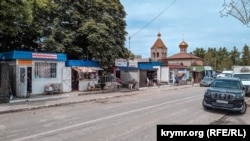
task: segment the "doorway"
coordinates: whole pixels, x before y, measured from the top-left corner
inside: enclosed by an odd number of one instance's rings
[[[17,67],[17,79],[16,88],[17,92],[16,90],[16,95],[20,97],[27,97],[25,98],[29,97],[32,92],[32,67],[20,66],[21,67]]]
[[[30,97],[30,95],[32,92],[32,67],[27,67],[27,97]]]

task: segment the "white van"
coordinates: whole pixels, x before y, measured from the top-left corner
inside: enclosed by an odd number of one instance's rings
[[[223,71],[223,72],[217,75],[217,77],[232,77],[233,71],[229,70],[225,71]]]

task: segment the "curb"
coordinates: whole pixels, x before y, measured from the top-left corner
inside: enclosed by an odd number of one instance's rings
[[[23,99],[11,101],[8,102],[10,103],[14,103],[27,102],[31,102],[38,101],[47,100],[56,99],[69,97],[71,95],[61,95],[63,96],[58,96],[48,97],[36,99],[37,98]]]
[[[17,112],[26,111],[39,109],[53,107],[68,105],[73,104],[88,102],[100,100],[113,98],[120,97],[135,95],[137,94],[134,93],[132,94],[119,95],[113,96],[109,96],[97,98],[92,99],[78,100],[66,102],[56,103],[55,104],[43,105],[28,107],[22,108],[12,109],[10,110],[0,111],[0,114],[12,113]]]
[[[79,93],[75,95],[79,96],[95,94],[99,94],[112,93],[120,92],[124,94],[122,94],[120,94],[112,96],[104,96],[102,97],[89,99],[79,100],[70,101],[66,102],[56,103],[45,105],[41,105],[28,107],[12,109],[3,111],[0,111],[0,114],[10,113],[17,112],[33,110],[45,108],[61,106],[73,104],[80,103],[95,101],[100,100],[112,98],[122,97],[136,95],[140,93],[134,93],[141,90],[142,91],[148,89],[148,87],[144,87],[146,88],[141,88],[133,90],[119,91],[100,91],[85,93]],[[31,102],[45,100],[53,99],[57,99],[61,98],[70,97],[69,95],[64,95],[66,96],[58,96],[45,98],[35,99],[28,99],[13,101],[9,103],[27,102]],[[179,87],[170,86],[169,90],[177,90],[181,88],[189,88],[189,86]],[[155,89],[159,87],[150,87],[150,89]],[[159,86],[161,87],[159,88],[165,87],[167,87],[167,85],[165,86]],[[128,93],[131,92],[133,92],[132,93]],[[127,93],[125,94],[123,93]]]

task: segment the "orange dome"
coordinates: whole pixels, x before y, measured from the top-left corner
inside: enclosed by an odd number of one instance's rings
[[[188,44],[184,41],[182,41],[179,45],[180,48],[187,48],[188,46]]]

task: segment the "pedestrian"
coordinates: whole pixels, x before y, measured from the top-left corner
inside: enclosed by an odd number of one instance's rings
[[[129,81],[129,89],[132,90],[133,86],[132,81]]]
[[[149,87],[150,83],[148,76],[146,79],[147,87]]]
[[[177,74],[175,77],[175,82],[178,87],[179,84],[179,78]]]
[[[192,76],[191,81],[193,87],[194,85],[194,78]]]

